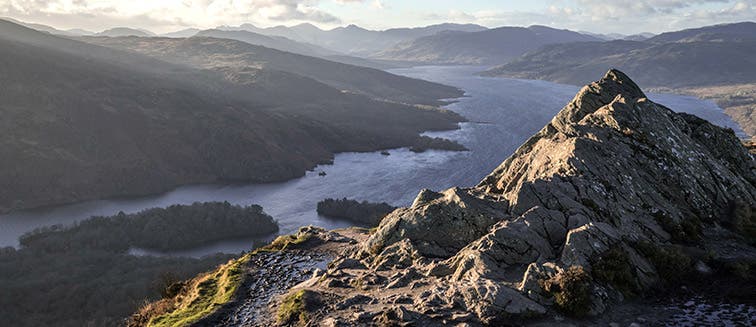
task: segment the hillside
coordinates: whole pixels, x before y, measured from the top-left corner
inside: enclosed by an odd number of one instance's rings
[[[448,31],[404,42],[373,56],[378,59],[403,61],[430,64],[455,64],[486,65],[499,64],[518,57],[523,54],[549,44],[585,41],[599,41],[597,38],[571,31],[554,29],[542,26],[531,26],[527,28],[515,27],[504,27],[476,32],[466,32]]]
[[[724,41],[756,41],[756,22],[740,22],[742,23],[725,24],[709,26],[664,33],[648,39],[649,42],[658,43],[679,42],[702,41],[713,41],[717,40]]]
[[[531,79],[541,79],[577,85],[583,84],[593,76],[609,67],[615,67],[635,76],[638,83],[647,87],[682,87],[746,83],[756,81],[756,57],[747,55],[756,50],[756,42],[675,42],[659,44],[631,41],[609,41],[551,45],[525,55],[511,62],[494,68],[483,74],[487,76],[501,76]]]
[[[53,36],[0,20],[0,78],[7,87],[1,88],[0,125],[5,134],[0,143],[0,210],[21,209],[98,198],[158,193],[184,184],[226,181],[268,182],[300,176],[315,164],[332,160],[333,153],[343,151],[365,151],[413,144],[421,131],[454,128],[461,117],[448,112],[375,101],[362,96],[345,94],[322,83],[293,74],[262,70],[262,81],[253,85],[228,83],[219,72],[194,69],[138,55]],[[302,90],[294,99],[286,99],[285,89]],[[281,87],[277,93],[268,92],[277,86]]]
[[[750,136],[756,135],[753,116],[756,111],[756,98],[751,95],[756,92],[752,85],[756,80],[756,58],[752,54],[756,49],[756,40],[750,36],[756,35],[756,23],[725,24],[662,34],[644,42],[626,41],[594,42],[550,45],[524,55],[520,58],[484,72],[483,76],[490,76],[545,80],[576,85],[584,84],[597,74],[609,67],[620,69],[632,75],[640,85],[664,91],[695,95],[716,101]]]
[[[271,84],[259,71],[267,70],[291,73],[313,79],[337,89],[391,101],[415,104],[439,104],[438,99],[462,96],[462,92],[454,88],[438,84],[391,74],[380,70],[339,63],[318,58],[291,53],[230,39],[203,37],[199,36],[185,39],[151,38],[83,38],[86,42],[123,50],[134,51],[163,60],[183,64],[187,64],[200,68],[220,71],[231,81],[242,84],[270,84],[268,92],[281,92],[280,85]],[[310,88],[288,88],[285,92],[304,92],[311,96],[326,91],[315,85]],[[222,34],[221,36],[233,37],[232,35]],[[281,96],[287,99],[293,95]]]
[[[164,326],[177,321],[232,327],[238,320],[257,325],[295,326],[315,322],[333,325],[434,325],[457,324],[482,325],[549,325],[554,323],[607,325],[618,320],[625,326],[639,321],[673,325],[702,318],[701,313],[685,311],[691,304],[724,302],[749,308],[756,285],[752,275],[756,260],[756,220],[751,213],[756,207],[756,182],[754,159],[732,132],[685,113],[677,113],[646,98],[640,88],[624,74],[612,69],[600,80],[585,86],[552,120],[475,187],[421,192],[410,207],[397,209],[382,219],[376,231],[353,229],[327,231],[312,227],[303,228],[295,235],[280,237],[262,252],[250,253],[230,265],[187,282],[178,296],[149,305],[132,317],[132,325]],[[240,280],[223,285],[239,290],[230,296],[221,289],[202,286],[233,271]],[[735,321],[748,320],[751,310],[721,310]],[[206,297],[227,296],[226,305],[208,307]],[[311,268],[329,262],[326,269],[313,272]],[[277,283],[270,271],[287,278]],[[624,303],[631,303],[620,311],[611,311]],[[686,290],[676,299],[678,289]]]

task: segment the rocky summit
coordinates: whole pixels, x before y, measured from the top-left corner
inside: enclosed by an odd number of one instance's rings
[[[681,278],[712,278],[713,271],[745,271],[746,288],[755,289],[748,272],[756,259],[754,244],[754,209],[756,202],[754,159],[733,133],[694,116],[676,112],[649,100],[640,88],[620,71],[611,70],[600,80],[584,87],[552,120],[474,188],[452,188],[442,192],[422,190],[410,207],[397,209],[382,219],[377,229],[344,236],[333,261],[301,283],[268,299],[269,314],[249,323],[256,324],[353,326],[358,325],[497,325],[520,324],[556,316],[597,317],[630,298],[639,297]],[[297,241],[297,251],[307,251],[306,243],[321,239],[308,249],[316,249],[335,233],[309,228],[290,238]],[[239,292],[238,297],[256,297],[256,292]],[[256,271],[251,268],[246,279],[255,279]]]

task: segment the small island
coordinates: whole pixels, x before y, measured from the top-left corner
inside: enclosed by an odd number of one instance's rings
[[[426,136],[419,136],[416,140],[412,146],[410,146],[409,150],[416,153],[421,153],[432,149],[436,150],[457,151],[469,151],[466,147],[454,141],[447,139],[436,137],[434,138]]]
[[[264,213],[262,207],[255,205],[244,207],[224,202],[208,202],[189,205],[173,205],[166,208],[157,208],[149,209],[133,214],[120,213],[109,217],[92,217],[69,227],[54,226],[37,229],[20,237],[20,244],[25,248],[46,249],[53,250],[63,248],[94,248],[117,252],[124,252],[133,247],[162,251],[188,249],[216,241],[244,237],[269,235],[277,232],[279,228],[276,221],[270,216]]]
[[[372,203],[365,201],[361,202],[345,198],[341,199],[335,199],[329,198],[322,201],[317,204],[317,213],[327,217],[345,219],[356,222],[363,225],[371,226],[376,226],[380,223],[381,219],[397,208],[385,203]]]

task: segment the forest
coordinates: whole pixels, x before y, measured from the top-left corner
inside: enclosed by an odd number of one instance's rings
[[[237,255],[217,254],[199,258],[152,257],[128,255],[128,250],[133,247],[163,250],[187,249],[221,239],[271,234],[279,230],[276,222],[257,205],[244,207],[232,205],[226,202],[209,202],[150,209],[134,214],[119,214],[109,217],[92,217],[73,226],[57,226],[37,230],[20,237],[21,248],[0,248],[0,287],[3,291],[0,301],[0,316],[6,326],[121,326],[125,318],[146,302],[159,299],[168,286],[225,263]],[[251,248],[260,244],[249,244]]]

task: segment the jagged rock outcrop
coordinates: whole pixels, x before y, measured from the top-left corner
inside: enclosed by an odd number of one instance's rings
[[[718,250],[714,244],[738,244],[738,255],[756,259],[756,252],[734,228],[737,220],[753,219],[752,208],[756,206],[756,171],[753,159],[731,130],[722,129],[694,116],[673,111],[649,100],[635,83],[619,71],[611,70],[599,81],[584,87],[554,119],[474,188],[454,188],[438,193],[424,189],[410,207],[398,209],[384,218],[374,234],[339,259],[310,288],[337,300],[338,305],[319,313],[332,324],[379,324],[387,321],[432,324],[444,321],[490,324],[541,315],[564,303],[544,281],[559,284],[561,278],[596,275],[591,268],[610,253],[619,257],[632,280],[623,282],[643,290],[661,279],[648,250],[676,243],[692,245],[715,254]],[[619,286],[609,281],[586,279],[586,313],[597,314],[621,297]],[[580,285],[581,280],[567,280],[563,285]]]

